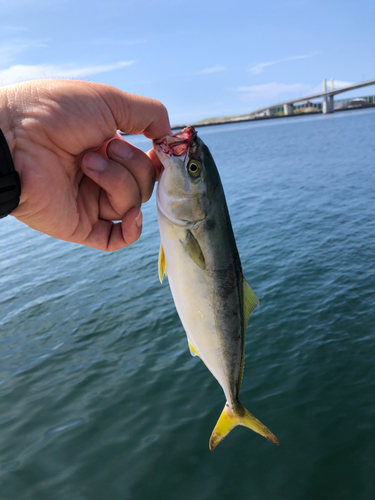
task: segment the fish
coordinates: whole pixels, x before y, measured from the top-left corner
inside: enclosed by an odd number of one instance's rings
[[[159,252],[158,267],[160,282],[167,275],[174,302],[186,334],[191,354],[200,358],[221,386],[226,398],[226,403],[209,440],[209,447],[211,451],[225,438],[234,427],[241,425],[251,429],[276,444],[280,444],[274,434],[257,419],[241,404],[238,398],[243,375],[245,351],[245,334],[249,317],[258,304],[258,299],[244,277],[225,197],[219,173],[209,149],[198,136],[196,130],[190,126],[175,134],[153,141],[153,147],[163,167],[157,186],[156,201],[161,243]]]

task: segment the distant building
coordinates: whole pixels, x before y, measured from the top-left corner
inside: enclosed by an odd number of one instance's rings
[[[294,113],[296,114],[305,113],[318,112],[322,110],[322,102],[312,102],[308,100],[305,103],[296,105],[294,106],[295,110]]]
[[[351,98],[349,99],[335,100],[335,110],[348,109],[355,109],[366,108],[375,106],[375,96],[364,96],[366,97]]]

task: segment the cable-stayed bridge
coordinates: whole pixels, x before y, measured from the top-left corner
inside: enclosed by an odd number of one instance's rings
[[[375,80],[371,80],[348,86],[334,89],[334,80],[331,78],[330,85],[330,90],[327,90],[327,83],[325,79],[323,81],[323,92],[318,93],[290,100],[277,104],[259,109],[249,114],[249,116],[273,116],[277,108],[284,108],[284,115],[294,115],[294,109],[293,104],[305,101],[310,101],[319,98],[323,98],[322,113],[330,113],[334,112],[334,96],[338,94],[361,88],[366,86],[375,85]]]
[[[325,79],[323,81],[323,92],[318,93],[286,101],[276,104],[258,109],[249,113],[229,117],[211,118],[202,120],[198,122],[189,124],[197,127],[241,122],[254,120],[262,118],[284,115],[285,116],[295,116],[295,111],[294,104],[299,103],[309,103],[314,106],[310,101],[316,99],[323,98],[323,101],[319,107],[323,113],[332,113],[335,111],[334,106],[334,96],[339,94],[375,84],[375,80],[371,80],[339,88],[334,89],[334,80],[330,79],[330,89],[327,91],[327,83]],[[174,125],[171,129],[176,130],[184,128],[186,124],[181,125]]]

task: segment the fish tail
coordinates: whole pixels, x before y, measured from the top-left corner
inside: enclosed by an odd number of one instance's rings
[[[279,443],[277,439],[270,430],[266,427],[243,407],[241,403],[237,402],[231,408],[227,402],[213,431],[209,443],[209,449],[212,451],[229,433],[232,429],[238,425],[244,426],[263,436],[270,441],[278,445]]]

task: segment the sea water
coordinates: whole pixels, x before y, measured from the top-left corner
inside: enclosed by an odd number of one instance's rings
[[[21,500],[216,500],[240,498],[251,500],[352,499],[374,500],[375,492],[375,109],[202,128],[197,130],[215,158],[222,179],[245,276],[260,300],[260,307],[252,314],[247,331],[245,369],[240,401],[276,435],[280,442],[279,448],[247,429],[238,427],[211,453],[207,442],[225,403],[223,391],[200,360],[192,357],[166,281],[160,285],[157,270],[159,239],[154,196],[144,207],[144,227],[141,239],[129,248],[110,254],[53,239],[33,231],[11,217],[0,220],[0,500]],[[145,151],[151,147],[150,141],[138,136],[129,140]]]

